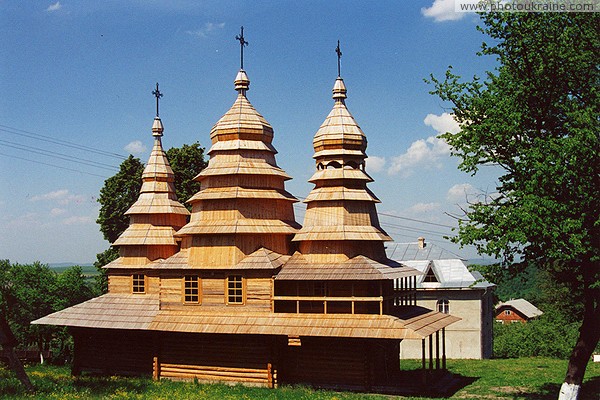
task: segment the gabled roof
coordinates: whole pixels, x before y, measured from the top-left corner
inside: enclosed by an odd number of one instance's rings
[[[457,259],[464,260],[462,257],[432,243],[426,243],[424,247],[420,246],[419,242],[400,243],[394,242],[387,245],[387,253],[389,258],[400,261],[419,260],[423,261],[427,260]]]
[[[514,299],[503,303],[499,303],[495,308],[497,312],[498,310],[505,308],[512,308],[516,310],[528,318],[534,318],[539,316],[543,314],[543,312],[526,300],[521,298],[522,299]]]
[[[361,255],[352,258],[340,263],[310,263],[297,251],[285,264],[275,278],[277,280],[385,280],[417,275],[418,274],[414,269],[400,264],[391,260],[386,260],[385,264],[373,260],[365,256]]]
[[[290,256],[277,253],[263,247],[259,248],[259,249],[247,256],[232,268],[235,269],[276,269],[282,266],[290,257]]]
[[[478,272],[469,270],[462,260],[458,259],[447,259],[443,260],[430,260],[402,261],[402,263],[425,274],[417,277],[417,288],[462,288],[483,289],[495,286],[484,279]],[[431,269],[439,282],[425,282],[424,278]]]

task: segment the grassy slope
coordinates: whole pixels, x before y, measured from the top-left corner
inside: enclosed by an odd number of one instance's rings
[[[0,368],[0,398],[6,399],[25,398],[48,399],[88,399],[92,398],[113,399],[202,399],[227,400],[231,399],[290,400],[306,399],[325,400],[351,400],[418,399],[418,397],[400,397],[320,391],[299,387],[286,387],[274,390],[259,388],[248,388],[240,386],[228,386],[216,384],[204,385],[191,382],[173,382],[167,381],[155,382],[147,378],[97,377],[84,377],[76,380],[70,376],[68,368],[49,366],[33,366],[28,368],[28,372],[38,391],[35,395],[25,395],[15,378],[6,369]],[[448,366],[453,373],[470,378],[471,383],[455,393],[451,399],[514,399],[535,400],[556,399],[559,386],[562,381],[566,367],[566,361],[541,358],[526,358],[505,360],[449,360]],[[600,364],[589,363],[582,400],[598,400],[600,396]]]

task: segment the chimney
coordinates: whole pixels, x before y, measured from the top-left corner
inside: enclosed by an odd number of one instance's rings
[[[418,245],[419,249],[422,249],[426,247],[425,238],[423,237],[419,237],[418,240]]]

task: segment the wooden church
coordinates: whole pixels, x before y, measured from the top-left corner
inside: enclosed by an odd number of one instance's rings
[[[152,128],[154,146],[143,174],[139,198],[127,212],[131,223],[115,243],[121,257],[106,266],[109,278],[108,293],[32,322],[38,324],[69,326],[75,345],[74,375],[83,371],[107,373],[152,374],[154,378],[192,379],[272,386],[289,383],[368,391],[405,385],[400,369],[399,350],[404,340],[421,341],[423,370],[445,369],[444,328],[459,318],[416,306],[416,276],[421,273],[386,258],[383,244],[391,239],[379,225],[376,209],[377,198],[366,186],[372,179],[365,171],[367,139],[346,106],[346,87],[339,73],[339,47],[338,43],[338,75],[333,88],[333,108],[313,138],[315,171],[309,182],[315,185],[305,201],[307,209],[302,227],[295,220],[293,206],[298,200],[285,190],[285,181],[291,179],[276,163],[273,128],[247,99],[250,81],[242,66],[234,81],[237,99],[212,129],[209,165],[195,177],[202,187],[190,200],[192,214],[175,198],[174,176],[162,146],[163,126],[157,112]],[[243,30],[239,39],[243,53]]]

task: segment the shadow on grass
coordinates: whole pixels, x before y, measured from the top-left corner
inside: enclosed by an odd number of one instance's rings
[[[546,383],[540,387],[535,391],[515,394],[514,399],[540,400],[555,400],[558,396],[561,384],[551,383]],[[600,400],[600,377],[594,377],[583,383],[578,400]]]
[[[131,394],[144,394],[153,383],[148,377],[136,377],[87,375],[74,378],[73,387],[78,391],[85,391],[94,396],[99,396],[111,394],[118,392],[123,392]]]

